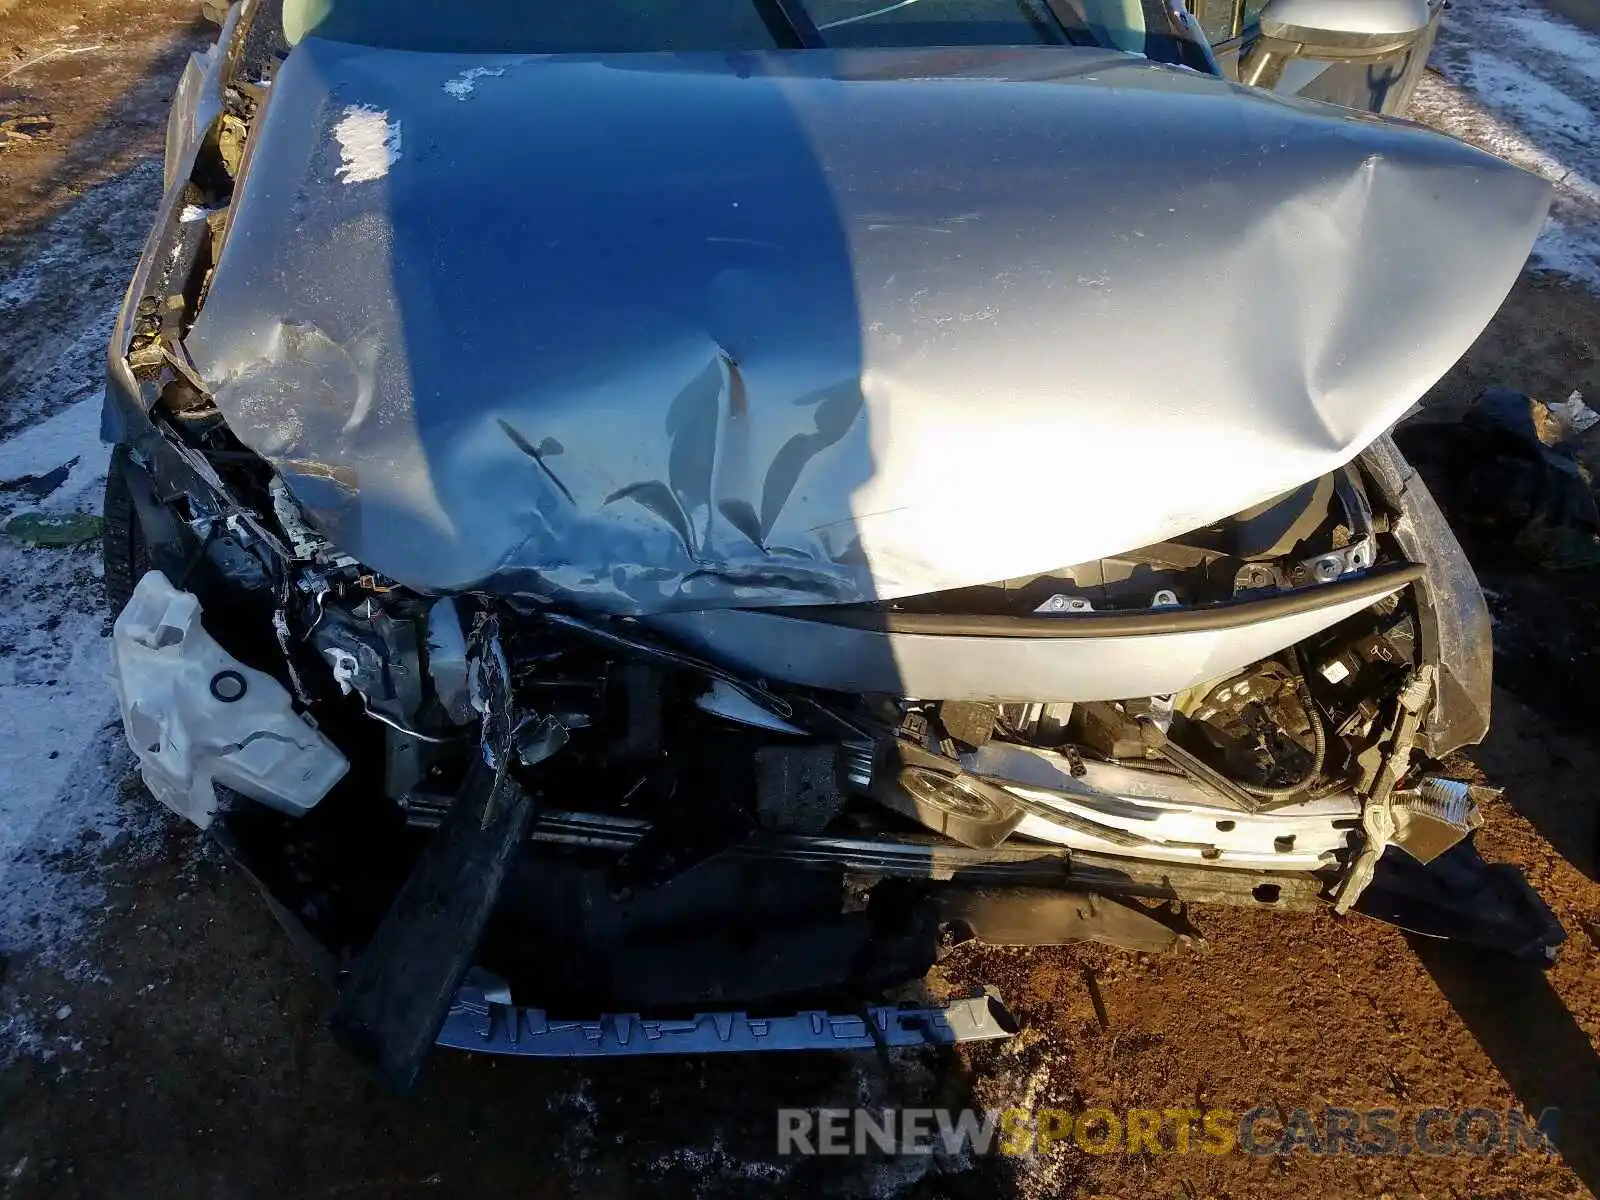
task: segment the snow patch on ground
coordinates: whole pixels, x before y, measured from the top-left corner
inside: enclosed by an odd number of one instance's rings
[[[1557,86],[1515,63],[1487,51],[1471,50],[1466,56],[1462,77],[1469,90],[1479,97],[1492,98],[1493,105],[1515,113],[1519,123],[1528,130],[1557,135],[1561,140],[1584,137],[1595,116],[1585,105],[1570,97]]]
[[[167,821],[154,803],[124,803],[122,786],[132,767],[107,683],[109,619],[104,606],[99,543],[64,549],[32,548],[0,533],[0,573],[7,601],[0,608],[0,863],[0,953],[48,963],[69,977],[93,973],[78,957],[81,939],[103,901],[105,867]],[[84,305],[80,294],[72,311],[61,310],[53,335],[31,343],[27,357],[7,363],[4,418],[33,417],[0,441],[0,527],[18,512],[99,513],[109,452],[98,440],[105,353],[116,302]],[[107,201],[129,203],[160,175],[158,164],[133,170],[92,193],[47,228],[43,253],[0,279],[0,314],[12,303],[34,308],[51,301],[57,268],[122,274],[132,268],[127,241],[105,249],[106,261],[85,261],[86,247],[62,246],[57,239],[87,238],[85,225]],[[24,1053],[54,1052],[48,1017],[0,1006],[0,1062]],[[25,328],[35,332],[47,323],[35,317]],[[62,403],[63,390],[81,397]]]
[[[106,687],[106,619],[100,609],[100,588],[88,565],[97,548],[68,551],[24,550],[0,545],[0,572],[23,585],[20,601],[0,621],[0,727],[7,734],[0,746],[0,954],[50,966],[70,980],[96,977],[95,966],[82,958],[82,942],[103,911],[107,868],[136,859],[170,820],[134,783],[133,764]],[[0,1067],[20,1054],[43,1053],[51,1046],[44,1018],[0,999]]]
[[[714,1138],[708,1147],[679,1147],[656,1157],[650,1163],[651,1172],[658,1174],[681,1172],[691,1180],[704,1181],[713,1176],[718,1186],[734,1180],[763,1182],[776,1185],[785,1182],[793,1170],[793,1162],[777,1163],[741,1159],[728,1151],[719,1139]]]
[[[81,947],[106,910],[106,868],[110,863],[136,861],[154,847],[167,822],[160,809],[141,795],[136,803],[125,803],[125,782],[132,779],[132,760],[117,722],[105,722],[88,731],[90,742],[73,760],[63,756],[69,780],[57,793],[41,793],[40,816],[44,818],[18,852],[2,851],[4,874],[0,879],[0,953],[31,966],[50,968],[68,983],[104,979],[96,964],[85,957]],[[69,1006],[27,1006],[0,989],[0,1069],[23,1057],[46,1060],[82,1050],[82,1044],[64,1024],[73,1013]]]
[[[99,546],[93,543],[69,549],[31,548],[0,535],[0,577],[8,581],[7,603],[0,612],[0,777],[0,939],[5,935],[15,858],[42,827],[60,820],[59,792],[72,785],[84,751],[113,710],[107,685],[106,618],[98,574]],[[0,443],[0,524],[20,511],[98,512],[109,453],[97,438],[101,399],[95,395]]]
[[[8,856],[0,886],[0,944],[7,954],[23,954],[52,965],[69,978],[88,978],[97,974],[92,965],[76,957],[75,947],[98,915],[105,896],[104,869],[115,859],[135,857],[140,848],[149,846],[169,821],[162,810],[139,791],[119,722],[102,713],[87,732],[89,742],[72,758],[62,755],[70,777],[58,791],[48,794],[32,836]]]
[[[143,241],[149,232],[162,182],[161,163],[152,157],[90,190],[31,236],[13,238],[0,245],[0,353],[0,440],[84,398],[97,395],[105,382],[105,346]]]
[[[364,105],[351,105],[346,108],[343,116],[333,129],[333,134],[340,147],[341,163],[335,174],[346,184],[375,181],[386,176],[390,167],[400,158],[401,132],[399,121],[389,122],[387,111]]]
[[[98,543],[66,549],[30,548],[7,536],[0,536],[0,577],[7,581],[7,603],[0,610],[0,783],[0,950],[47,950],[73,939],[92,881],[67,879],[54,866],[78,842],[110,839],[123,829],[117,786],[128,765],[107,684],[107,616],[104,608]],[[0,523],[19,511],[98,512],[108,453],[98,440],[99,398],[77,403],[0,444],[0,506]]]
[[[1600,38],[1545,13],[1512,10],[1495,15],[1502,28],[1512,31],[1522,43],[1563,59],[1576,71],[1600,84]]]
[[[1534,249],[1533,263],[1540,268],[1569,276],[1600,292],[1600,118],[1600,39],[1523,0],[1452,0],[1432,61],[1441,74],[1424,76],[1412,104],[1413,117],[1541,175],[1557,187],[1550,218]]]
[[[1578,228],[1572,228],[1552,215],[1534,248],[1533,260],[1538,267],[1584,281],[1600,292],[1600,228],[1588,223]]]
[[[27,477],[40,477],[63,465],[69,469],[67,477],[38,502],[37,507],[51,511],[99,511],[110,448],[98,439],[102,394],[98,393],[0,443],[0,491]],[[21,507],[12,496],[0,492],[0,510]]]
[[[1580,171],[1527,136],[1518,125],[1487,108],[1471,94],[1434,77],[1424,77],[1412,102],[1411,115],[1417,119],[1480,147],[1543,177],[1574,197],[1600,206],[1600,188]]]

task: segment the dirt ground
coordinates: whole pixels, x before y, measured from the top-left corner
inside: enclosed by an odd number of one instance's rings
[[[1548,973],[1419,942],[1364,918],[1196,909],[1205,948],[1160,959],[1094,947],[957,954],[942,969],[949,982],[993,982],[1025,1024],[1020,1038],[963,1053],[644,1060],[575,1064],[436,1055],[418,1091],[403,1100],[382,1092],[331,1044],[322,1023],[328,995],[300,964],[249,883],[187,827],[172,822],[155,851],[125,862],[116,844],[77,846],[64,865],[110,871],[111,893],[86,955],[98,971],[71,979],[46,964],[0,959],[0,987],[38,1012],[59,1014],[50,1045],[0,1072],[0,1195],[23,1197],[733,1196],[811,1188],[827,1195],[1229,1197],[1283,1196],[1540,1197],[1591,1195],[1600,1187],[1600,877],[1595,847],[1600,740],[1591,727],[1600,687],[1592,658],[1600,625],[1600,572],[1488,575],[1501,637],[1494,733],[1465,758],[1506,789],[1479,838],[1486,857],[1519,864],[1568,929],[1566,952]],[[1560,1155],[1448,1157],[1089,1155],[1070,1148],[1040,1159],[775,1160],[775,1108],[860,1103],[876,1104],[1168,1108],[1339,1107],[1561,1109]],[[0,0],[0,114],[50,114],[49,136],[0,150],[0,268],[49,251],[38,235],[95,184],[129,171],[158,149],[171,81],[206,32],[182,3],[122,0],[94,7],[57,0]],[[1559,398],[1578,388],[1600,403],[1600,302],[1556,280],[1529,275],[1429,403],[1454,411],[1489,383]],[[4,408],[6,384],[41,368],[39,329],[70,308],[120,292],[139,240],[133,237],[120,274],[56,279],[27,318],[0,336],[0,427],[28,417]],[[85,238],[142,229],[160,178],[139,185],[145,208],[84,230]],[[124,803],[153,803],[128,779]],[[46,53],[52,57],[19,77],[13,68]]]

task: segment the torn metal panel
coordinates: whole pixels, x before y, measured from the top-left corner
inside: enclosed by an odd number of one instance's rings
[[[164,191],[169,191],[178,180],[185,176],[203,137],[222,112],[223,100],[222,75],[226,48],[231,44],[244,4],[233,4],[223,21],[217,42],[202,51],[192,53],[181,74],[171,102],[165,134],[164,153]]]
[[[235,434],[271,461],[333,543],[391,578],[426,592],[473,587],[568,599],[627,613],[893,598],[1032,574],[1170,538],[1274,497],[1349,460],[1418,398],[1482,330],[1520,269],[1548,205],[1549,185],[1480,151],[1407,125],[1341,114],[1120,55],[1079,48],[573,57],[401,53],[307,39],[285,61],[257,129],[227,246],[188,345]],[[485,67],[464,101],[444,85]]]

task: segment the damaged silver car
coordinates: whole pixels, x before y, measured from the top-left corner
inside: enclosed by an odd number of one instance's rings
[[[343,963],[335,1030],[395,1085],[408,1084],[432,1043],[520,1054],[614,1054],[918,1044],[1007,1035],[997,996],[907,1001],[905,989],[962,941],[1174,946],[1190,901],[1364,912],[1417,930],[1545,960],[1562,931],[1518,874],[1476,855],[1477,790],[1435,767],[1489,727],[1491,630],[1475,577],[1432,500],[1385,433],[1464,351],[1505,297],[1546,214],[1548,185],[1492,157],[1409,124],[1230,82],[1195,15],[1168,0],[718,0],[701,4],[243,0],[183,78],[168,135],[167,191],[110,347],[106,574],[118,695],[130,745],[153,795],[227,844],[309,951]],[[1260,45],[1227,28],[1233,73],[1285,82],[1423,58],[1438,13],[1423,1],[1274,0],[1259,10]]]

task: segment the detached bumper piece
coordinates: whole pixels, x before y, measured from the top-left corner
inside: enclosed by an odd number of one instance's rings
[[[439,832],[429,842],[377,930],[346,979],[330,1023],[336,1037],[396,1092],[410,1088],[467,972],[501,890],[511,858],[524,839],[533,814],[532,800],[517,793],[501,804],[502,788],[516,789],[479,759],[475,759]]]
[[[1394,845],[1386,850],[1373,879],[1354,906],[1355,910],[1420,936],[1447,940],[1547,965],[1553,964],[1567,936],[1557,918],[1515,865],[1485,863],[1470,839],[1460,842],[1425,865]]]
[[[543,1010],[512,1005],[506,992],[486,992],[480,983],[462,986],[439,1034],[437,1044],[459,1050],[536,1057],[591,1057],[767,1051],[831,1051],[933,1046],[1010,1038],[1018,1027],[997,996],[990,994],[957,1000],[948,1004],[914,1007],[872,1006],[855,1015],[806,1010],[789,1016],[751,1017],[741,1013],[708,1013],[682,1019],[649,1019],[634,1015],[607,1015],[586,1021],[551,1020]]]

